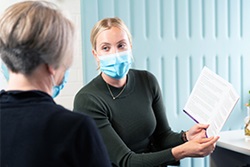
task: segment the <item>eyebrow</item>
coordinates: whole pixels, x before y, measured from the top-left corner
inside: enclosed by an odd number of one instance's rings
[[[103,42],[98,46],[107,45],[111,45],[111,44],[107,42]],[[115,44],[118,44],[122,42],[125,42],[127,40],[123,39],[119,41]]]
[[[110,45],[110,43],[104,42],[102,43],[100,43],[99,46],[101,47],[103,45]]]
[[[123,42],[127,41],[124,39],[123,39],[119,41],[118,40],[117,44]]]

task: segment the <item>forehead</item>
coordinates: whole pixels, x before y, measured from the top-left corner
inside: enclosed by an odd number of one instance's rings
[[[101,32],[100,33],[97,38],[97,43],[103,43],[101,42],[111,43],[116,42],[122,40],[128,40],[128,36],[125,31],[117,27],[112,27],[112,28],[105,30]]]

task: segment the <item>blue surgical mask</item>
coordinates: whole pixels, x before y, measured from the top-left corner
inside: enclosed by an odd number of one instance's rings
[[[132,52],[130,51],[125,51],[123,52],[116,53],[114,54],[106,55],[98,56],[98,57],[100,61],[100,70],[104,73],[112,78],[116,79],[120,79],[126,76],[131,66],[132,58]]]
[[[3,63],[1,63],[1,71],[3,74],[7,82],[8,80],[9,82],[9,73],[7,68],[5,64]]]
[[[63,78],[62,83],[61,81],[60,85],[57,85],[53,86],[52,91],[52,97],[54,98],[58,96],[60,92],[64,87],[68,80],[69,74],[69,70],[66,70],[66,71]]]

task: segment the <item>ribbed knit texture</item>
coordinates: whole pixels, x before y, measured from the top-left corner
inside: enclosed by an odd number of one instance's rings
[[[181,133],[176,133],[172,131],[168,123],[162,97],[160,88],[156,79],[150,72],[135,70],[131,69],[128,74],[127,84],[123,93],[115,100],[112,98],[105,82],[100,75],[95,78],[78,92],[75,98],[74,105],[74,111],[84,112],[88,115],[94,118],[106,144],[113,166],[128,167],[147,167],[158,166],[164,164],[171,164],[176,162],[171,152],[171,148],[177,145],[182,144]],[[117,88],[110,86],[111,90],[115,96],[120,92],[122,88]]]

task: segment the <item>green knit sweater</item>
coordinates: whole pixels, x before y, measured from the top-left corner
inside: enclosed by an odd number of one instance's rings
[[[152,74],[146,71],[142,71],[130,69],[128,74],[127,83],[124,91],[118,98],[114,99],[112,97],[105,82],[100,75],[95,78],[78,92],[74,101],[74,110],[79,112],[83,111],[90,116],[94,118],[106,145],[113,166],[130,167],[135,167],[140,166],[147,167],[158,166],[164,164],[172,164],[176,162],[171,152],[171,148],[183,143],[181,136],[181,133],[176,133],[171,130],[167,120],[160,88],[156,79]],[[115,97],[123,89],[109,86]]]

